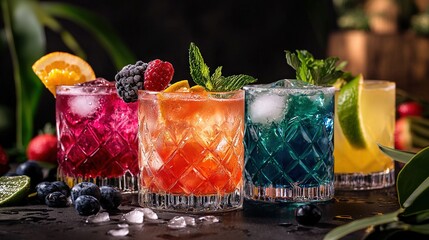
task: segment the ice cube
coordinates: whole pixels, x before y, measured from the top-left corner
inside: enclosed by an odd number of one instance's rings
[[[196,224],[195,218],[193,217],[187,216],[183,216],[184,219],[187,226],[195,226]]]
[[[94,215],[88,216],[87,220],[86,218],[86,223],[100,223],[110,221],[109,213],[107,212],[100,212]]]
[[[139,224],[143,223],[144,219],[144,214],[142,211],[135,209],[127,213],[122,216],[122,220],[126,221],[127,223],[134,224]]]
[[[125,223],[121,223],[117,225],[119,228],[128,228],[129,226],[129,225]]]
[[[69,103],[70,108],[71,112],[80,116],[81,117],[88,117],[96,112],[100,106],[99,99],[98,97],[89,95],[87,96],[78,96],[70,98]]]
[[[103,78],[99,77],[94,80],[81,83],[75,85],[82,86],[113,86],[116,84],[113,82],[111,82]]]
[[[172,218],[167,224],[168,227],[172,229],[181,229],[186,227],[186,221],[184,217],[180,216],[175,216],[177,217]]]
[[[286,110],[287,106],[285,100],[283,96],[275,95],[270,95],[266,94],[264,95],[258,96],[250,103],[249,114],[251,119],[253,123],[258,123],[267,124],[273,122],[278,122],[282,120]]]
[[[158,219],[158,215],[152,210],[149,208],[136,208],[136,210],[142,211],[144,214],[144,218],[147,219],[154,220]]]
[[[120,237],[121,236],[125,236],[129,234],[129,229],[127,228],[120,228],[118,229],[113,229],[108,231],[107,234],[111,235],[112,236],[116,236]]]
[[[207,216],[203,216],[198,218],[199,221],[204,222],[209,224],[213,223],[217,223],[219,222],[219,218],[215,217],[217,216],[208,215]]]

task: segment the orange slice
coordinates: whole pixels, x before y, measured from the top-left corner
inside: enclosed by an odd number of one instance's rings
[[[80,83],[86,82],[95,79],[95,75],[93,70],[91,66],[84,60],[79,57],[69,53],[61,52],[52,52],[42,57],[33,64],[32,68],[36,75],[38,76],[45,86],[55,97],[55,87],[59,85],[74,85]]]
[[[160,108],[160,113],[163,119],[170,120],[184,119],[188,119],[192,117],[195,113],[199,111],[204,103],[203,101],[183,101],[182,94],[193,94],[204,95],[207,93],[203,87],[198,85],[190,87],[188,80],[183,80],[175,83],[171,85],[162,92],[158,93],[159,104]],[[172,94],[165,94],[163,93],[174,93]]]

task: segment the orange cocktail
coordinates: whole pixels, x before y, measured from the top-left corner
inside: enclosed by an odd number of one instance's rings
[[[244,128],[244,91],[240,90],[229,92],[206,92],[202,88],[194,91],[162,92],[155,92],[143,91],[139,92],[139,161],[141,176],[139,201],[141,205],[159,209],[182,211],[224,211],[240,208],[242,203],[244,152],[243,140]]]

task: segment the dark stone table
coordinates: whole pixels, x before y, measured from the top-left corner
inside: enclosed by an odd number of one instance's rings
[[[357,219],[395,211],[398,207],[395,187],[386,189],[369,191],[347,192],[338,191],[333,201],[318,204],[324,213],[322,219],[317,225],[310,227],[298,225],[294,219],[294,213],[295,205],[287,204],[256,204],[252,202],[245,201],[243,210],[215,215],[220,219],[220,223],[206,224],[199,224],[195,227],[189,227],[177,230],[169,229],[165,223],[147,223],[129,226],[129,234],[124,237],[116,237],[106,234],[109,230],[118,228],[122,214],[129,212],[137,206],[131,204],[121,205],[118,212],[111,213],[109,222],[97,224],[89,224],[85,222],[86,217],[78,215],[73,207],[61,208],[51,208],[44,205],[37,205],[28,204],[21,206],[0,208],[0,240],[34,239],[67,240],[129,239],[163,239],[167,240],[190,239],[201,239],[205,240],[218,239],[224,240],[255,239],[297,239],[301,240],[312,239],[322,239],[326,233],[335,227]],[[157,212],[160,218],[166,221],[181,214]],[[360,231],[346,237],[345,239],[361,239],[365,231]]]

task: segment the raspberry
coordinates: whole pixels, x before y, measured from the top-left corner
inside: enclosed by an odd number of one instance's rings
[[[164,62],[158,59],[157,59],[148,63],[147,69],[146,70],[144,74],[144,87],[146,90],[155,91],[161,91],[165,89],[168,85],[172,79],[174,74],[174,69],[171,63],[170,63],[166,61]]]
[[[138,90],[143,90],[144,73],[146,69],[148,64],[141,61],[137,61],[134,65],[132,64],[127,65],[124,67],[115,75],[116,87],[118,95],[127,103],[137,101],[138,97]]]

